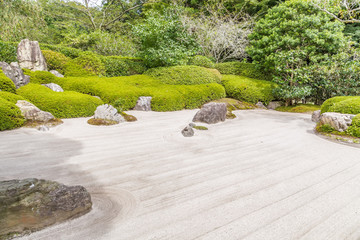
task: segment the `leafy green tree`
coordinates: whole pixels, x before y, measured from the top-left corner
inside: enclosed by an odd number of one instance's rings
[[[143,23],[139,24],[134,27],[134,33],[138,38],[140,50],[139,56],[143,58],[147,66],[151,67],[185,65],[188,61],[190,57],[196,55],[200,48],[195,40],[195,37],[188,33],[182,23],[177,13],[171,9],[167,9],[162,13],[155,11],[149,11]]]
[[[289,0],[271,9],[266,16],[258,21],[250,38],[251,45],[248,49],[248,53],[259,67],[264,69],[274,75],[273,79],[279,86],[278,95],[282,95],[283,91],[283,97],[289,105],[292,99],[303,99],[317,92],[317,88],[323,87],[323,84],[310,84],[312,80],[311,72],[309,72],[309,67],[328,61],[331,57],[344,50],[348,46],[349,40],[343,35],[344,24],[338,21],[332,21],[332,17],[319,10],[306,1],[296,0]],[[309,91],[309,87],[316,88]]]

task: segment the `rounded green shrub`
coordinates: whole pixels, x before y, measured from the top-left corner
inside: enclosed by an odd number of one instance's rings
[[[0,69],[0,89],[1,91],[5,91],[13,93],[17,92],[16,91],[16,87],[15,85],[10,78],[8,78]]]
[[[98,55],[92,52],[87,51],[81,53],[80,56],[71,61],[72,63],[77,65],[94,75],[104,75],[105,73],[105,67],[100,58]]]
[[[105,76],[110,77],[123,76],[127,76],[144,73],[146,71],[146,67],[141,59],[125,57],[111,56],[101,56],[101,60],[105,67]]]
[[[44,50],[50,50],[64,54],[65,56],[70,58],[73,59],[79,57],[80,55],[83,51],[80,49],[79,49],[68,47],[63,46],[59,45],[41,44],[40,45],[41,49]]]
[[[325,101],[321,107],[321,111],[322,113],[327,112],[336,112],[346,114],[359,114],[360,112],[360,96],[339,96],[341,97],[337,97],[331,98]]]
[[[0,91],[0,98],[4,99],[12,103],[16,104],[18,100],[28,100],[26,99],[25,98],[21,96],[10,92]]]
[[[264,103],[264,104],[268,104],[270,101],[274,100],[273,90],[277,85],[273,83],[268,81],[254,79],[242,76],[228,75],[224,75],[222,81],[226,91],[227,96],[238,100],[247,102],[252,103],[256,103],[260,101]]]
[[[83,68],[80,65],[76,64],[73,60],[64,65],[64,76],[67,77],[80,77],[91,76],[95,76],[95,74],[94,73]]]
[[[215,68],[215,64],[208,58],[204,56],[200,55],[195,55],[197,56],[192,57],[189,61],[188,65],[192,65],[197,66],[209,68]]]
[[[24,69],[24,74],[30,76],[30,81],[31,83],[42,84],[55,83],[59,84],[58,82],[62,80],[60,79],[53,74],[49,72],[45,71],[33,71],[26,69]]]
[[[97,107],[103,103],[101,100],[89,95],[83,94],[76,92],[71,91],[59,92],[55,92],[48,88],[44,86],[37,84],[33,84],[31,83],[22,87],[17,90],[18,94],[28,99],[35,105],[42,110],[52,113],[55,117],[60,118],[64,118],[87,117],[92,116]]]
[[[217,83],[221,83],[221,79],[220,79],[218,74],[211,70],[203,67],[195,66],[176,66],[172,67],[163,67],[150,69],[144,73],[146,74],[160,80],[163,84],[180,85],[194,85],[198,84]]]
[[[66,57],[64,54],[57,52],[49,50],[42,50],[42,52],[46,60],[47,65],[49,70],[56,70],[60,72],[62,74],[64,74],[64,68],[67,62],[68,63],[70,60],[70,58]]]
[[[16,46],[12,43],[0,42],[0,61],[7,62],[7,63],[16,62],[17,60],[17,50]]]
[[[20,109],[13,103],[6,100],[1,97],[0,98],[0,131],[12,129],[19,127],[21,127],[24,123],[25,122],[24,118],[21,113]]]
[[[352,119],[352,123],[346,131],[346,133],[352,136],[360,138],[360,114],[358,114]]]
[[[218,63],[214,67],[222,74],[229,75],[238,75],[247,77],[252,78],[264,80],[271,80],[271,75],[263,73],[257,69],[256,68],[255,64],[236,61],[232,62]]]

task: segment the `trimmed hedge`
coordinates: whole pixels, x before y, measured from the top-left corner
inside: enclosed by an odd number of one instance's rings
[[[64,68],[66,64],[70,61],[70,58],[66,57],[64,54],[50,50],[42,50],[42,52],[46,60],[47,65],[49,70],[56,70],[60,72],[62,74],[64,74]]]
[[[21,113],[20,109],[13,103],[6,100],[4,98],[0,97],[0,131],[12,129],[19,127],[20,127],[24,124],[25,120]]]
[[[188,65],[192,65],[197,66],[209,68],[215,68],[215,64],[208,58],[204,56],[200,55],[195,55],[197,56],[192,57],[189,61]]]
[[[187,108],[191,109],[196,108],[209,101],[221,98],[225,96],[225,90],[221,85],[214,83],[189,86],[187,85],[164,85],[161,81],[145,75],[133,75],[133,76],[106,78],[94,77],[76,77],[60,79],[60,83],[63,89],[75,91],[100,97],[105,102],[113,105],[120,106],[123,111],[134,108],[139,97],[142,96],[152,96],[152,109],[155,111],[173,111]]]
[[[357,114],[352,120],[352,125],[350,126],[349,127],[346,131],[346,133],[352,136],[360,138],[360,114]]]
[[[2,91],[0,91],[0,98],[1,98],[10,102],[16,104],[18,100],[28,100],[23,97],[19,95],[13,93]]]
[[[242,76],[228,75],[224,75],[222,81],[226,91],[227,96],[238,100],[247,102],[255,104],[260,101],[264,103],[264,104],[268,104],[270,101],[274,100],[273,93],[272,95],[273,90],[277,85],[273,83],[268,81],[254,79]]]
[[[55,117],[60,118],[64,118],[87,117],[92,116],[97,107],[103,103],[101,100],[94,97],[76,92],[69,91],[67,92],[55,92],[48,88],[44,86],[37,84],[30,83],[27,85],[22,87],[17,90],[18,94],[28,99],[35,105],[42,110],[52,113]]]
[[[0,72],[0,89],[1,91],[5,91],[13,93],[16,93],[16,87],[12,80],[5,75],[2,71],[1,69]]]
[[[30,77],[30,82],[33,83],[40,84],[44,84],[53,83],[61,81],[61,79],[60,79],[53,74],[49,72],[45,71],[32,71],[27,69],[23,69],[25,75],[31,76]]]
[[[216,74],[214,71],[203,67],[195,66],[175,66],[171,67],[163,67],[150,69],[144,73],[155,78],[161,80],[161,82],[165,84],[176,85],[194,85],[198,84],[217,83],[221,83],[220,74]]]
[[[72,59],[79,57],[80,55],[83,51],[80,49],[73,48],[60,45],[40,44],[40,48],[43,50],[50,50],[61,53],[67,57],[71,58]]]
[[[321,107],[321,113],[328,112],[336,112],[346,114],[360,114],[360,96],[341,96],[337,97],[331,98],[325,101]]]
[[[137,58],[122,57],[116,56],[101,56],[100,58],[105,67],[105,76],[109,77],[126,76],[141,74],[145,72],[146,71],[146,67],[142,60]]]
[[[219,63],[215,65],[215,67],[221,74],[230,75],[238,75],[256,79],[267,80],[272,80],[271,75],[269,74],[267,75],[258,70],[257,70],[255,65],[251,63],[247,63],[241,62],[235,61],[237,62],[231,62]]]
[[[17,47],[12,43],[0,42],[0,61],[7,62],[7,63],[16,62],[17,60]]]

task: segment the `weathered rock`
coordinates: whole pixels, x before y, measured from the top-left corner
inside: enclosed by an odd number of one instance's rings
[[[98,96],[92,96],[94,97],[100,100],[102,99]]]
[[[92,204],[90,195],[84,187],[80,186],[67,186],[51,181],[32,179],[0,181],[0,239],[9,239],[14,236],[19,236],[33,232],[63,221],[83,215],[91,210]]]
[[[190,137],[194,136],[194,131],[192,127],[190,126],[186,126],[181,132],[184,137]]]
[[[259,108],[263,109],[267,109],[263,103],[262,102],[258,102],[257,104],[256,102],[256,106]]]
[[[49,72],[56,76],[57,77],[63,78],[65,76],[63,75],[57,71],[55,70],[50,70]]]
[[[45,86],[49,88],[55,92],[64,92],[64,91],[58,84],[52,83],[48,83],[50,84],[42,84]]]
[[[47,122],[53,119],[54,119],[54,117],[51,113],[43,111],[42,111],[34,105],[24,100],[18,100],[16,104],[19,108],[26,120],[36,121],[43,122]]]
[[[319,122],[320,120],[321,114],[321,110],[317,110],[318,111],[314,111],[312,114],[311,120],[314,122]]]
[[[274,110],[279,107],[284,106],[284,102],[278,101],[274,101],[270,102],[267,106],[267,110],[268,109]]]
[[[123,122],[125,121],[124,117],[119,114],[117,110],[112,106],[107,104],[103,104],[105,105],[98,106],[95,112],[94,117],[96,119],[103,119],[118,122]]]
[[[193,128],[194,127],[197,125],[194,123],[189,123],[189,125],[188,126]]]
[[[49,131],[50,130],[48,126],[44,125],[40,125],[37,129],[40,131],[45,132]]]
[[[134,110],[145,111],[151,111],[151,103],[152,97],[147,97],[141,96],[143,97],[139,97],[139,98],[134,109]]]
[[[355,115],[349,114],[344,114],[332,112],[327,112],[320,115],[320,124],[324,125],[327,124],[334,128],[337,131],[342,132],[346,131],[348,127],[352,124],[352,118],[356,116]]]
[[[17,88],[18,88],[27,84],[30,82],[30,77],[24,74],[22,70],[17,62],[13,62],[10,64],[5,63],[7,62],[0,62],[0,67],[5,75],[13,81],[16,87]]]
[[[19,43],[17,51],[17,57],[19,64],[21,68],[29,69],[33,71],[47,71],[47,68],[46,61],[42,53],[38,42],[36,41],[31,41],[27,39],[24,39]]]
[[[212,124],[217,123],[221,121],[225,121],[226,118],[227,108],[225,103],[216,103],[212,102],[207,104],[206,104],[197,112],[192,121],[195,122],[204,122],[210,124]]]

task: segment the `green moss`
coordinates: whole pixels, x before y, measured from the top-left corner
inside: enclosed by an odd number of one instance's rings
[[[148,70],[145,74],[146,74],[160,80],[163,84],[180,85],[194,85],[198,84],[217,83],[221,83],[221,78],[220,80],[219,75],[210,70],[206,68],[197,66],[175,66],[173,67],[166,67],[156,68]]]
[[[124,118],[127,122],[133,122],[137,121],[137,118],[135,116],[131,115],[128,114],[124,112],[120,112],[120,113]]]
[[[321,107],[321,111],[322,113],[327,112],[336,112],[346,114],[359,114],[360,112],[360,96],[340,96],[342,97],[337,97],[331,98],[325,101]]]
[[[41,84],[56,83],[60,84],[61,78],[60,79],[53,74],[49,72],[45,71],[33,71],[26,69],[24,69],[24,74],[30,76],[30,82],[32,83]]]
[[[299,105],[290,106],[286,106],[288,107],[282,106],[275,109],[278,111],[285,112],[302,113],[311,113],[315,111],[320,110],[321,107],[317,105],[309,104],[297,104]]]
[[[197,56],[192,57],[189,61],[188,65],[192,65],[197,66],[208,68],[215,68],[215,64],[208,58],[204,56],[200,55],[195,55]]]
[[[64,54],[65,56],[70,58],[73,59],[79,57],[80,55],[83,51],[80,49],[73,48],[60,45],[41,44],[40,44],[40,48],[43,50],[50,50]]]
[[[198,107],[207,102],[224,97],[225,93],[224,88],[220,85],[215,83],[194,85],[168,85],[164,84],[159,80],[146,75],[133,75],[133,76],[106,78],[94,77],[77,77],[60,79],[63,89],[75,91],[100,97],[103,101],[116,107],[120,112],[134,108],[139,97],[142,96],[153,96],[151,105],[154,111],[171,111],[180,110],[186,108],[190,109]]]
[[[229,98],[221,98],[223,99],[216,100],[213,102],[226,103],[228,111],[241,110],[246,110],[253,109],[257,108],[256,105],[249,103],[240,101],[235,99]]]
[[[350,125],[346,132],[348,134],[351,136],[352,136],[360,138],[360,114],[357,114],[352,120],[352,122],[351,127]]]
[[[72,59],[72,63],[79,66],[84,69],[88,72],[94,75],[104,75],[105,73],[105,67],[100,58],[98,55],[92,52],[86,51],[88,52],[82,52],[79,57],[78,57],[73,60]],[[67,73],[66,71],[67,75],[69,75],[68,71]]]
[[[333,133],[337,131],[333,128],[333,127],[328,124],[318,124],[317,128],[316,128],[318,132],[329,133]]]
[[[98,126],[103,125],[107,126],[110,125],[114,125],[118,124],[118,122],[110,120],[102,119],[97,119],[91,118],[93,119],[90,119],[86,122],[91,125],[96,125]]]
[[[15,104],[0,97],[0,131],[12,129],[19,127],[23,125],[25,121],[23,116],[22,115],[20,110]]]
[[[247,77],[252,78],[264,80],[271,80],[271,75],[267,74],[264,73],[258,70],[254,64],[241,62],[235,61],[237,62],[231,62],[219,63],[215,65],[215,68],[219,70],[221,74],[228,75],[238,75]]]
[[[0,89],[1,91],[5,91],[13,93],[17,92],[16,91],[16,87],[15,85],[10,78],[8,78],[0,69]]]
[[[204,126],[195,126],[192,128],[199,130],[208,130],[208,128]]]
[[[19,95],[17,95],[13,93],[2,91],[0,91],[0,98],[4,99],[12,103],[16,104],[18,100],[28,100],[23,97]]]
[[[272,93],[274,88],[275,88],[276,84],[268,81],[263,80],[259,80],[241,76],[229,75],[224,75],[222,81],[226,91],[227,96],[238,100],[247,102],[255,104],[260,101],[265,104],[267,104],[271,101],[275,99]]]
[[[70,60],[70,58],[66,57],[64,54],[57,52],[49,50],[42,50],[42,52],[46,60],[47,65],[49,70],[56,70],[62,74],[64,74],[64,70],[65,66]]]
[[[18,89],[17,92],[20,95],[28,99],[35,105],[42,110],[52,113],[55,117],[60,118],[66,118],[85,117],[92,116],[97,107],[98,106],[104,103],[100,100],[91,96],[75,92],[70,91],[60,92],[55,92],[48,88],[44,86],[37,84],[33,84],[31,83]]]

